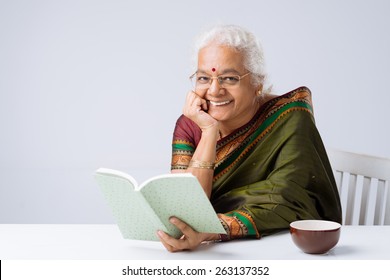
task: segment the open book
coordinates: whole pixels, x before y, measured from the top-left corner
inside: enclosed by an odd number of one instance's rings
[[[226,233],[218,218],[216,213],[209,200],[196,177],[188,173],[170,174],[161,175],[150,179],[139,185],[137,183],[134,178],[127,174],[119,171],[103,168],[101,168],[95,171],[95,177],[112,212],[115,219],[124,238],[130,239],[147,240],[159,240],[156,234],[157,230],[161,230],[177,238],[183,235],[176,227],[169,222],[169,218],[173,216],[177,217],[185,222],[198,232],[217,233]]]

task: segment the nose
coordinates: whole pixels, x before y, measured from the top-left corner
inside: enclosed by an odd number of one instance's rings
[[[208,93],[211,95],[217,95],[222,94],[224,89],[223,89],[219,83],[217,78],[213,78],[215,79],[212,79],[210,86],[208,90]]]

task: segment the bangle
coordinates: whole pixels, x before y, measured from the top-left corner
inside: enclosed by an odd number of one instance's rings
[[[214,169],[215,165],[214,163],[210,162],[203,161],[197,160],[191,160],[188,167],[196,168],[209,169]]]

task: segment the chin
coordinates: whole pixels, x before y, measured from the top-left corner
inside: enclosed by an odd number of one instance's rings
[[[209,115],[218,121],[224,121],[228,120],[229,116],[228,117],[228,113],[218,112],[212,111],[207,113],[211,114]]]

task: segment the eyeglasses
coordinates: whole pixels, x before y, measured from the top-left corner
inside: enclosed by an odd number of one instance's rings
[[[241,75],[221,75],[216,77],[212,77],[204,74],[199,74],[196,72],[190,76],[190,79],[192,83],[194,89],[201,90],[205,90],[209,88],[212,83],[213,80],[216,79],[221,87],[227,89],[231,89],[238,88],[240,84],[240,80],[250,74],[250,72],[240,76]]]

